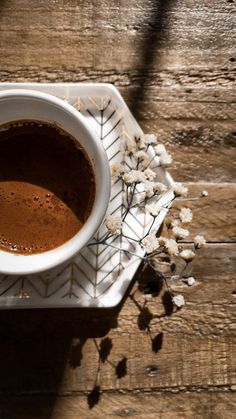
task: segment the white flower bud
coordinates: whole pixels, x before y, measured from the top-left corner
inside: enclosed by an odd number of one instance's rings
[[[190,249],[186,249],[182,251],[179,255],[179,256],[187,262],[188,262],[192,261],[195,257],[195,253],[191,250]]]
[[[172,302],[179,308],[180,308],[185,305],[185,301],[183,295],[179,294],[172,297]]]

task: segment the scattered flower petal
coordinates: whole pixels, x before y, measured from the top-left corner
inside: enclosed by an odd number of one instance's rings
[[[183,223],[189,223],[191,222],[193,217],[192,212],[189,208],[182,208],[179,215],[180,219]]]
[[[174,189],[173,187],[174,192],[176,195],[177,196],[187,196],[188,190],[187,186],[186,188],[182,183],[178,183],[178,182],[174,184]]]
[[[179,254],[181,258],[185,260],[187,262],[189,262],[193,260],[195,256],[195,253],[193,251],[189,249],[186,249],[184,250]]]
[[[151,253],[156,250],[160,247],[159,241],[155,235],[156,234],[150,234],[144,238],[141,242],[142,246],[146,251],[147,253]]]
[[[172,256],[177,256],[179,252],[178,246],[177,242],[173,239],[167,239],[165,245],[166,248],[169,255]]]
[[[187,277],[189,278],[185,278],[182,280],[186,283],[187,283],[188,286],[193,286],[196,282],[195,278],[193,277]]]
[[[105,224],[107,228],[112,234],[117,235],[121,233],[122,225],[123,222],[122,221],[121,217],[116,215],[110,215],[106,218],[105,223]]]
[[[196,235],[198,236],[195,236],[194,240],[194,244],[196,248],[200,248],[204,246],[206,244],[206,240],[205,240],[204,236],[200,235]]]
[[[172,302],[179,308],[180,308],[185,305],[185,301],[183,295],[179,294],[172,297]]]
[[[186,229],[184,229],[178,226],[175,226],[172,230],[172,232],[175,238],[182,239],[187,238],[185,237],[189,236],[189,231]]]

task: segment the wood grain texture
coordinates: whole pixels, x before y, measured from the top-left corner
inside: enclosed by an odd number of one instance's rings
[[[131,394],[127,393],[123,394],[101,394],[99,404],[92,405],[96,397],[89,399],[90,405],[86,396],[69,397],[59,398],[55,401],[54,397],[24,397],[20,398],[10,397],[3,400],[0,412],[2,418],[8,417],[20,419],[37,419],[41,418],[48,419],[79,419],[86,418],[97,419],[102,417],[106,419],[111,418],[128,418],[173,419],[173,417],[180,419],[234,419],[235,403],[235,392],[228,390],[223,391],[213,391],[209,393],[202,391],[198,393],[183,393],[176,394],[172,393],[152,394]]]
[[[199,232],[204,236],[208,242],[219,242],[223,243],[234,242],[236,241],[236,212],[235,208],[236,190],[236,184],[232,183],[202,183],[185,183],[189,190],[188,194],[188,198],[180,198],[176,199],[170,212],[170,217],[178,216],[179,210],[183,207],[187,207],[191,209],[193,213],[193,220],[189,225],[190,234],[186,241],[191,242]],[[208,191],[208,197],[202,197],[201,195],[203,191]]]
[[[235,251],[235,201],[236,167],[235,138],[236,98],[235,1],[231,0],[128,0],[97,0],[30,0],[0,0],[0,81],[83,82],[108,82],[117,85],[145,132],[156,132],[172,153],[175,162],[170,171],[176,181],[184,181],[190,190],[189,198],[199,197],[202,190],[208,190],[209,197],[202,199],[175,202],[174,209],[183,206],[192,208],[194,216],[190,241],[199,231],[206,236],[208,244],[189,267],[188,274],[196,276],[196,286],[189,287],[181,281],[171,284],[175,291],[184,295],[187,303],[181,310],[173,310],[162,283],[148,270],[139,272],[123,303],[115,310],[64,310],[0,311],[0,394],[0,416],[4,419],[48,419],[126,417],[212,419],[232,419],[236,416],[235,393],[236,384]]]
[[[129,13],[125,1],[106,1],[102,3],[89,1],[54,1],[46,5],[44,0],[31,2],[33,6],[29,9],[27,1],[11,0],[0,4],[0,81],[55,81],[110,82],[116,85],[127,100],[132,110],[138,118],[141,125],[147,132],[157,132],[161,140],[168,144],[176,162],[173,171],[175,180],[229,182],[236,181],[235,150],[236,91],[235,84],[236,69],[235,58],[235,43],[236,31],[234,23],[236,12],[234,3],[215,0],[210,3],[203,0],[197,2],[192,0],[166,1],[129,1]]]
[[[196,67],[211,62],[212,66],[226,64],[233,53],[233,42],[235,38],[234,15],[234,5],[229,3],[219,6],[219,1],[213,1],[210,6],[204,1],[157,1],[151,0],[147,2],[143,0],[129,2],[129,13],[127,13],[127,5],[125,1],[84,2],[64,1],[52,1],[49,7],[43,0],[38,2],[32,0],[30,9],[27,0],[22,0],[20,6],[17,0],[13,0],[1,3],[1,25],[3,48],[6,42],[8,46],[5,56],[5,65],[15,65],[15,60],[19,60],[26,65],[35,65],[38,61],[38,50],[41,54],[40,65],[60,66],[66,64],[87,67],[95,66],[99,68],[111,68],[128,69],[135,66],[142,66],[141,59],[146,52],[143,47],[150,39],[155,42],[149,43],[149,53],[155,66],[162,67],[175,67],[179,64]],[[213,43],[217,45],[217,49],[213,49]],[[227,51],[227,57],[221,55]],[[190,48],[190,53],[186,55]]]
[[[199,387],[206,388],[236,385],[236,346],[235,284],[233,279],[235,270],[235,244],[229,245],[208,245],[199,260],[195,259],[193,272],[197,280],[195,288],[177,282],[173,289],[184,294],[187,304],[180,310],[174,310],[166,298],[164,285],[158,282],[153,292],[155,279],[151,273],[137,277],[132,291],[125,304],[121,304],[120,311],[56,310],[44,310],[26,311],[9,311],[0,313],[0,330],[1,336],[0,353],[1,365],[0,394],[26,394],[30,393],[45,394],[49,393],[70,394],[75,392],[92,391],[94,387],[99,386],[101,390],[162,390],[183,387],[190,389]],[[145,280],[147,287],[144,295],[143,290]]]

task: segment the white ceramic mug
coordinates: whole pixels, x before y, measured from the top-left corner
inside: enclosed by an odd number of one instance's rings
[[[85,118],[75,108],[64,101],[56,97],[45,93],[28,90],[9,90],[0,92],[0,125],[13,121],[24,120],[31,120],[54,123],[73,136],[83,147],[87,153],[94,168],[96,189],[94,205],[88,219],[78,233],[62,245],[50,251],[30,255],[16,254],[0,250],[0,272],[8,274],[14,274],[21,275],[30,274],[46,270],[54,267],[68,260],[83,248],[93,236],[103,221],[109,201],[110,195],[110,170],[107,156],[99,138],[89,125]]]

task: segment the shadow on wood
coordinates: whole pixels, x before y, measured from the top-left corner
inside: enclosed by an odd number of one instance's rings
[[[49,419],[53,411],[55,401],[62,382],[65,366],[68,361],[73,368],[79,367],[83,354],[83,346],[88,338],[96,339],[104,336],[117,324],[116,317],[117,313],[113,310],[101,310],[97,311],[93,309],[88,310],[78,309],[60,309],[46,310],[24,310],[4,311],[0,312],[0,333],[1,337],[0,350],[0,366],[1,370],[0,381],[0,392],[2,399],[0,410],[4,416],[4,410],[11,413],[11,417],[17,417],[18,405],[11,403],[11,396],[29,394],[41,395],[50,393],[50,406],[47,405],[47,413],[44,419]],[[101,362],[105,362],[112,347],[112,341],[105,338],[100,342],[99,355]],[[96,389],[88,398],[88,402],[91,407],[97,402],[97,377],[93,377]],[[79,345],[72,346],[72,340],[79,338]]]
[[[143,41],[140,46],[139,51],[140,51],[139,56],[138,74],[137,78],[138,82],[137,86],[129,102],[130,109],[135,116],[138,117],[141,110],[141,105],[147,87],[149,83],[149,79],[155,63],[155,69],[157,69],[156,63],[154,62],[158,55],[161,42],[165,36],[168,28],[168,14],[173,4],[176,3],[175,0],[155,0],[151,2],[150,13],[150,20],[145,23],[146,28],[143,32]]]

